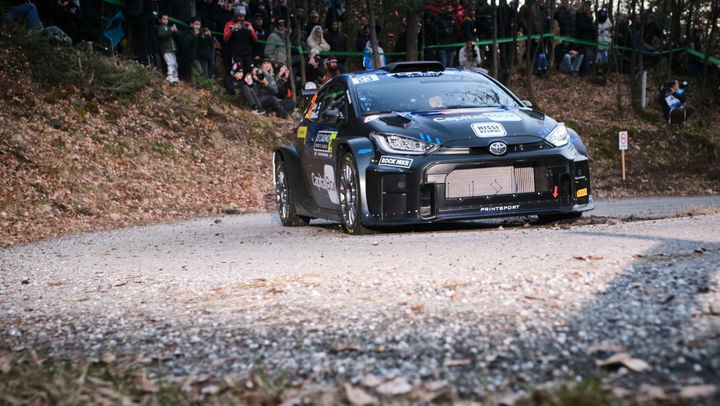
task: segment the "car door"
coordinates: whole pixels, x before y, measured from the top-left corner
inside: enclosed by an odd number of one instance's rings
[[[307,182],[315,200],[319,207],[329,209],[337,209],[339,205],[339,199],[337,190],[335,173],[337,160],[335,145],[335,140],[341,128],[345,123],[347,118],[347,94],[343,83],[335,83],[324,89],[319,93],[314,106],[311,107],[308,118],[310,122],[307,129],[306,140],[302,157]]]

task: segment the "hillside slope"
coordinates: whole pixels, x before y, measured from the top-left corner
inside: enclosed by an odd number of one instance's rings
[[[289,141],[295,122],[254,115],[212,92],[182,84],[169,86],[157,72],[149,71],[150,84],[133,94],[109,95],[95,91],[93,78],[85,78],[81,85],[64,83],[48,85],[59,72],[46,72],[42,81],[44,64],[30,59],[9,33],[0,33],[0,56],[4,62],[0,74],[0,246],[71,233],[223,213],[257,211],[273,207],[271,147]],[[716,124],[720,118],[717,106],[701,107],[686,127],[669,127],[653,107],[640,119],[627,104],[619,113],[615,108],[614,83],[597,86],[584,79],[555,74],[534,83],[540,109],[575,128],[586,142],[592,159],[593,192],[596,197],[719,193],[720,175],[720,129]],[[618,130],[630,131],[630,149],[627,154],[628,180],[621,180],[617,135]],[[139,69],[136,65],[119,61],[107,61],[120,69]],[[511,88],[523,98],[522,78],[516,77]]]
[[[77,86],[44,86],[33,80],[32,65],[6,37],[0,47],[0,58],[8,63],[0,69],[0,230],[0,246],[70,233],[222,213],[229,209],[248,211],[265,210],[271,196],[271,146],[286,142],[284,134],[289,133],[292,121],[266,117],[258,117],[204,90],[198,90],[186,85],[169,85],[153,72],[150,85],[131,95],[105,98],[89,97]]]
[[[588,148],[591,160],[591,175],[594,197],[611,198],[636,196],[714,194],[720,193],[720,108],[709,100],[702,100],[697,92],[698,82],[690,78],[688,103],[698,109],[684,126],[670,125],[663,119],[651,79],[648,84],[648,106],[642,114],[636,114],[630,104],[630,93],[626,75],[621,76],[620,85],[622,100],[621,110],[617,111],[615,98],[617,83],[612,75],[605,85],[593,84],[591,80],[556,73],[541,80],[535,79],[533,88],[540,108],[557,120],[565,122],[579,133]],[[618,131],[629,131],[629,147],[626,153],[627,179],[622,181],[620,152],[618,148]],[[511,87],[520,97],[527,96],[521,85],[525,79],[517,77]]]

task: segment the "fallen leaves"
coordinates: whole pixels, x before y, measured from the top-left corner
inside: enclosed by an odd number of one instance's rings
[[[0,218],[0,246],[5,247],[18,243],[67,234],[168,220],[217,214],[230,207],[239,212],[262,211],[272,205],[270,160],[266,159],[271,147],[288,141],[293,122],[256,116],[217,99],[214,95],[182,85],[157,91],[151,88],[140,91],[131,102],[119,103],[112,101],[101,103],[81,96],[53,95],[52,104],[46,101],[57,89],[40,89],[23,74],[19,80],[5,78],[6,70],[0,74],[0,84],[13,82],[13,91],[25,100],[24,104],[9,103],[7,99],[0,100]],[[223,115],[211,115],[208,111],[222,111]],[[165,121],[175,123],[173,128],[163,125]]]
[[[600,367],[616,367],[623,366],[635,372],[641,372],[650,368],[650,365],[646,362],[640,359],[634,358],[627,352],[623,352],[612,355],[608,358],[604,360],[596,360],[596,365]]]
[[[408,381],[402,378],[396,378],[392,380],[379,385],[376,389],[377,392],[384,395],[393,396],[404,394],[410,392],[413,388],[408,382]]]
[[[714,395],[717,391],[717,387],[714,385],[692,385],[683,387],[680,392],[680,397],[686,399],[690,399],[698,397],[708,397]]]
[[[344,383],[343,386],[346,396],[352,405],[361,406],[375,404],[378,402],[377,398],[373,397],[362,389],[354,386],[348,383]]]

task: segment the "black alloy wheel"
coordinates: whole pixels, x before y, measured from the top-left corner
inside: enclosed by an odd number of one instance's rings
[[[275,178],[276,200],[279,217],[283,226],[294,226],[307,225],[309,222],[309,218],[297,215],[295,211],[294,200],[292,192],[290,188],[284,162],[280,158],[276,158],[275,165]]]
[[[338,190],[342,216],[342,222],[343,230],[349,234],[366,234],[370,231],[363,226],[361,218],[361,206],[358,171],[351,153],[345,153],[342,158],[338,175]]]

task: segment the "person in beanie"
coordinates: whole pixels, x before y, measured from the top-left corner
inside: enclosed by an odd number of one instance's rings
[[[258,115],[266,114],[256,92],[253,87],[254,84],[251,66],[246,69],[244,69],[242,62],[235,62],[232,66],[229,74],[226,78],[225,83],[227,92],[231,95],[235,95],[239,91],[244,101],[253,109],[252,113]]]
[[[286,20],[282,19],[278,19],[276,22],[276,26],[272,33],[267,38],[268,43],[265,46],[264,53],[266,58],[270,60],[275,64],[280,64],[287,65],[287,54],[285,45],[286,25]]]
[[[167,14],[161,14],[159,20],[159,24],[156,31],[157,33],[159,50],[167,66],[167,75],[166,80],[169,82],[174,83],[179,81],[177,61],[175,53],[177,50],[177,46],[174,38],[177,33],[177,28],[175,25],[169,26],[169,18]]]
[[[245,6],[240,5],[234,8],[235,18],[227,22],[224,28],[224,33],[223,38],[230,50],[231,60],[233,64],[237,62],[242,62],[242,66],[248,70],[253,61],[253,45],[257,40],[257,36],[250,22],[246,21],[245,18],[247,12]]]

